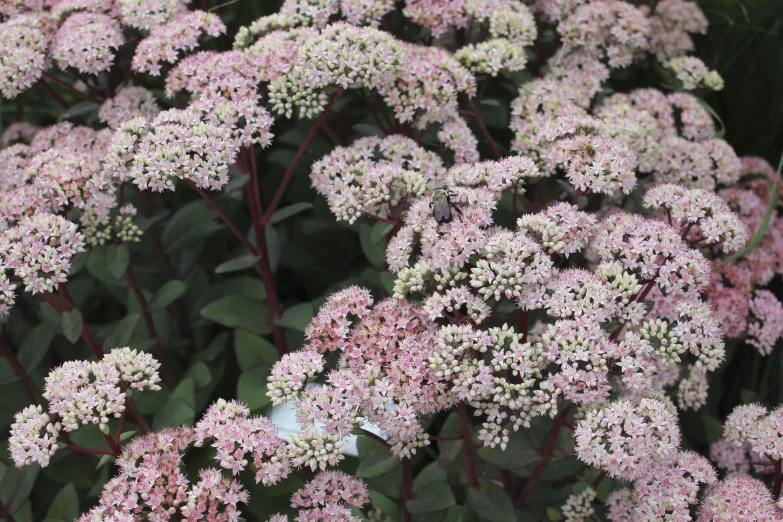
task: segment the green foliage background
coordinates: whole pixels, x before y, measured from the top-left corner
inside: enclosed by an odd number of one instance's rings
[[[181,380],[175,389],[145,393],[139,407],[153,418],[153,428],[193,421],[215,397],[238,398],[260,413],[269,403],[264,394],[265,378],[277,357],[273,346],[261,336],[269,333],[261,278],[250,269],[226,272],[223,262],[245,255],[201,199],[185,187],[152,199],[180,287],[158,269],[151,243],[146,239],[132,247],[129,255],[143,288],[162,305],[154,315],[156,326]],[[301,162],[280,206],[289,213],[267,230],[276,281],[285,312],[283,320],[290,349],[302,344],[302,330],[329,293],[353,283],[368,286],[377,298],[390,289],[391,275],[383,271],[384,226],[360,221],[352,226],[336,222],[322,199],[309,187],[309,164],[334,146],[320,134],[308,149],[308,161]],[[702,0],[698,2],[710,19],[709,35],[697,38],[697,55],[723,75],[727,87],[706,99],[722,120],[727,138],[739,155],[758,154],[776,165],[783,148],[783,3],[779,0]],[[0,450],[0,500],[11,505],[15,520],[69,520],[93,503],[109,473],[109,465],[96,470],[97,461],[60,452],[44,471],[31,466],[19,471],[8,465],[5,444]],[[771,356],[763,359],[756,350],[738,340],[729,342],[727,362],[712,376],[709,404],[700,411],[682,416],[687,446],[704,452],[721,434],[721,421],[736,403],[758,401],[771,405],[783,403],[783,355],[779,346]],[[123,344],[144,348],[148,336],[138,314],[139,306],[125,282],[111,274],[113,252],[104,246],[80,257],[82,267],[67,285],[85,321],[92,326],[106,347]],[[3,326],[40,389],[48,369],[65,360],[90,357],[86,347],[53,333],[63,326],[46,304],[39,309],[17,309]],[[274,126],[274,145],[260,156],[262,197],[267,204],[312,122],[280,118]],[[498,506],[492,498],[464,499],[443,491],[447,473],[460,473],[460,443],[444,444],[433,468],[431,454],[416,461],[417,490],[451,502],[476,506]],[[62,110],[40,89],[33,87],[13,101],[0,101],[0,129],[21,119],[41,126],[62,120]],[[359,472],[378,492],[372,502],[394,513],[395,505],[381,494],[393,497],[400,467],[370,441],[362,442],[363,468]],[[245,477],[252,499],[246,511],[250,519],[261,520],[288,506],[288,495],[308,478],[304,472],[273,488],[254,487],[252,476]],[[0,431],[6,432],[14,414],[31,402],[5,361],[0,359]],[[260,16],[278,11],[280,2],[240,0],[218,8],[231,33]],[[509,143],[508,106],[514,93],[500,88],[487,96],[500,104],[483,109],[489,126],[502,143]],[[559,487],[557,482],[584,467],[565,460],[552,466],[539,501],[541,509],[566,497],[572,489]],[[372,120],[357,102],[343,96],[334,111],[342,111],[335,130],[353,129],[354,135],[371,131]],[[531,467],[530,452],[521,446],[503,454],[485,449],[478,452],[483,462],[517,466],[515,474]],[[251,229],[242,191],[236,188],[217,197],[220,203],[244,230]],[[188,461],[190,477],[210,462],[209,451],[196,449]],[[101,447],[98,430],[83,429],[73,435],[74,443]],[[75,108],[71,115],[94,121],[94,109],[60,91]],[[645,84],[646,77],[625,78],[620,75],[613,79],[616,87]],[[439,419],[435,431],[447,436],[455,426],[454,418]],[[165,301],[179,298],[178,312],[166,311]],[[354,472],[359,462],[348,458],[343,468]],[[167,106],[160,81],[157,87],[161,105]],[[783,296],[780,279],[773,281],[773,290]],[[127,191],[131,202],[138,203],[136,191]]]

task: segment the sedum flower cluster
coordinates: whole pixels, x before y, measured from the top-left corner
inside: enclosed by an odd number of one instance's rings
[[[273,332],[279,358],[262,378],[254,374],[255,392],[274,407],[292,406],[298,427],[285,437],[279,427],[238,400],[216,399],[196,422],[142,433],[121,447],[121,428],[134,391],[158,390],[170,367],[144,351],[118,347],[96,361],[69,360],[48,373],[40,402],[17,413],[8,442],[14,464],[47,466],[59,448],[114,457],[113,476],[80,522],[162,520],[239,521],[250,494],[243,480],[293,493],[290,505],[298,522],[364,521],[363,505],[399,498],[404,521],[420,508],[430,474],[448,490],[448,479],[420,463],[450,443],[462,446],[456,468],[467,504],[502,487],[512,509],[527,510],[535,489],[579,479],[578,485],[556,498],[563,521],[589,520],[603,512],[612,521],[781,520],[783,410],[753,404],[736,407],[709,456],[725,474],[721,479],[709,459],[689,449],[678,415],[707,406],[710,378],[727,357],[726,338],[742,338],[766,358],[783,336],[783,304],[766,286],[783,271],[783,218],[776,206],[779,173],[761,158],[738,158],[698,94],[723,89],[723,78],[693,55],[693,35],[706,33],[707,20],[695,1],[551,0],[285,0],[278,13],[262,17],[231,36],[218,8],[198,11],[188,0],[43,0],[28,2],[0,0],[0,94],[9,99],[36,85],[61,99],[53,85],[85,100],[91,113],[69,108],[66,122],[40,128],[18,123],[4,131],[0,153],[0,316],[9,315],[20,290],[72,306],[65,287],[75,256],[96,245],[123,246],[142,237],[134,201],[142,201],[162,273],[180,274],[199,291],[209,283],[208,273],[190,262],[202,253],[195,248],[176,261],[157,228],[156,203],[182,201],[176,188],[191,185],[216,211],[250,254],[213,270],[259,268],[270,317],[220,317],[220,325]],[[382,296],[352,283],[328,294],[305,327],[296,349],[285,335],[269,246],[298,232],[274,233],[281,198],[303,157],[309,157],[310,183],[336,220],[363,231],[360,244],[378,255],[363,279],[381,281]],[[398,483],[379,492],[344,471],[349,436],[373,438]],[[166,354],[151,306],[132,271],[121,263],[154,347]],[[531,470],[482,468],[473,459],[514,452],[521,442],[530,448]],[[625,70],[636,66],[662,76],[662,88],[615,89]],[[112,450],[80,447],[67,434],[91,423],[101,430]],[[276,122],[282,144],[308,125],[298,151],[268,151]],[[182,334],[200,347],[207,331],[177,308]],[[579,468],[564,477],[545,474],[552,459],[575,459]],[[210,193],[244,186],[250,208],[235,224],[237,194]],[[266,198],[268,165],[285,169],[277,190]],[[353,139],[351,105],[361,106],[361,138]],[[454,418],[459,436],[439,436],[437,430]],[[494,92],[513,92],[507,117]],[[209,399],[198,390],[188,408],[205,407]],[[335,145],[310,147],[319,131]],[[268,522],[288,522],[289,515],[277,512]],[[203,457],[191,474],[190,452]],[[756,476],[773,475],[772,488]]]

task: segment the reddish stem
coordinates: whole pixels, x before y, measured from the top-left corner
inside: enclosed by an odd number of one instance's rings
[[[71,444],[66,444],[66,448],[77,452],[90,454],[101,455],[109,455],[116,456],[113,452],[109,450],[101,449],[89,448],[77,445]]]
[[[252,148],[248,151],[250,158],[251,181],[246,187],[250,205],[256,241],[256,247],[261,257],[258,264],[261,272],[273,325],[272,326],[274,342],[280,359],[287,353],[287,349],[284,329],[273,322],[282,317],[282,312],[269,259],[269,254],[265,232],[264,212],[261,205],[255,152]]]
[[[473,115],[480,129],[487,140],[493,152],[497,159],[502,159],[502,155],[496,143],[489,132],[485,125],[482,117],[479,111],[479,108],[474,99],[470,101],[473,111]]]
[[[336,100],[343,91],[340,87],[330,97],[324,109],[319,116],[305,139],[296,154],[285,174],[266,212],[263,216],[262,223],[268,222],[277,207],[294,172],[296,167],[304,155],[310,143],[317,133],[319,129],[326,119],[329,112],[332,106]]]
[[[201,196],[223,221],[252,255],[257,256],[258,254],[256,248],[254,248],[245,235],[231,219],[220,207],[211,195],[205,190],[200,188],[193,184],[194,189],[198,191]]]
[[[103,434],[104,437],[111,449],[110,455],[117,457],[123,452],[116,440],[107,434]]]
[[[0,518],[2,518],[7,522],[15,522],[15,520],[7,506],[1,502],[0,503]]]
[[[44,404],[44,399],[27,373],[26,369],[22,367],[15,354],[8,343],[4,335],[0,331],[0,353],[6,360],[14,373],[20,380],[25,389],[34,401],[38,404]]]
[[[100,105],[102,101],[92,97],[68,84],[68,83],[45,71],[44,71],[42,75],[45,78],[59,85],[67,90],[73,94],[81,97],[90,102]]]
[[[70,108],[67,102],[43,79],[40,79],[39,82],[41,86],[63,109],[67,110]],[[80,118],[75,118],[77,121],[81,121]]]
[[[148,303],[139,284],[131,264],[129,264],[126,270],[126,278],[140,306],[141,311],[150,339],[155,341],[154,349],[157,357],[160,363],[163,376],[168,387],[173,390],[176,385],[176,380],[166,357],[165,351],[161,343],[152,317],[148,308]]]
[[[460,435],[463,442],[463,446],[465,457],[469,484],[474,489],[480,489],[479,481],[475,466],[474,455],[469,424],[466,409],[464,402],[459,402],[457,406],[460,422],[461,431]]]
[[[782,467],[783,461],[782,459],[773,460],[774,473],[774,481],[772,493],[775,501],[779,500],[781,492],[781,488],[783,485],[783,471]]]
[[[568,416],[573,408],[574,404],[570,404],[558,414],[547,434],[542,452],[544,460],[536,466],[532,475],[528,481],[523,492],[517,501],[517,505],[522,505],[533,491],[540,480],[554,452],[557,442],[559,429],[564,419],[567,420]]]
[[[364,215],[373,219],[379,221],[396,226],[398,223],[398,221],[393,220],[372,214],[368,212],[364,212]]]

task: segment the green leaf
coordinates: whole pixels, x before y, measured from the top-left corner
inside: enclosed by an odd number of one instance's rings
[[[483,447],[478,448],[477,453],[482,460],[506,470],[522,470],[529,469],[532,473],[532,468],[543,460],[538,453],[530,444],[525,436],[520,432],[514,432],[508,442],[506,449],[504,450],[497,446],[495,448]]]
[[[301,303],[288,308],[283,313],[283,317],[277,320],[273,321],[275,325],[294,330],[304,332],[314,316],[314,311],[312,303]]]
[[[254,256],[251,254],[247,254],[227,261],[221,264],[215,269],[215,273],[226,273],[238,271],[246,269],[256,265],[261,258],[261,256]]]
[[[231,328],[241,328],[260,335],[265,335],[271,333],[271,329],[269,325],[269,311],[264,302],[242,295],[230,295],[209,304],[201,310],[201,315],[205,318]]]
[[[480,105],[483,106],[493,107],[497,107],[501,106],[499,101],[494,99],[485,98],[481,100]]]
[[[78,308],[74,308],[70,311],[64,311],[60,317],[60,327],[63,334],[71,343],[75,343],[81,337],[83,322],[81,314]]]
[[[462,440],[443,440],[438,442],[439,453],[439,457],[438,461],[441,466],[445,467],[457,459],[460,454],[463,450],[463,444]],[[438,435],[444,438],[452,438],[460,435],[461,431],[459,418],[456,412],[452,412],[447,418],[442,427]]]
[[[371,239],[372,244],[375,245],[381,243],[383,237],[387,236],[393,229],[394,225],[380,221],[377,221],[372,228]]]
[[[104,344],[104,348],[110,350],[114,348],[128,346],[133,332],[137,325],[140,318],[140,313],[133,313],[135,314],[130,314],[117,323],[111,333],[107,338]]]
[[[152,428],[156,430],[167,427],[175,427],[185,424],[192,424],[195,417],[195,383],[192,377],[185,377],[178,385],[157,413],[153,419]]]
[[[282,244],[275,228],[268,223],[265,226],[265,232],[267,247],[268,260],[273,272],[276,271],[279,264],[282,253]]]
[[[378,491],[370,490],[369,495],[370,504],[375,508],[392,520],[400,520],[400,513],[398,503]]]
[[[313,207],[312,203],[301,202],[279,209],[273,213],[268,222],[270,224],[276,224],[295,215],[310,209]]]
[[[46,517],[48,519],[57,519],[69,521],[76,519],[79,515],[79,500],[76,488],[70,483],[61,489],[50,505]]]
[[[373,232],[373,227],[364,223],[360,223],[360,242],[365,255],[372,265],[377,268],[382,269],[385,263],[385,246],[382,242],[375,245],[372,240]]]
[[[263,338],[243,330],[235,330],[234,335],[234,344],[237,360],[240,367],[243,371],[262,365],[271,366],[278,360],[277,352],[274,346],[269,342]]]
[[[413,499],[406,501],[406,507],[410,513],[416,515],[444,511],[456,505],[456,500],[447,482],[438,481],[430,484],[428,488],[420,494],[415,495]]]
[[[153,312],[163,310],[176,300],[185,292],[187,287],[182,281],[176,280],[172,280],[165,283],[155,294],[148,304],[148,311]]]
[[[271,369],[269,366],[257,366],[240,374],[237,386],[237,399],[241,402],[245,403],[252,412],[256,412],[271,403],[271,398],[266,395],[267,391],[266,381]]]
[[[573,186],[566,182],[562,180],[556,179],[558,180],[554,180],[569,194],[573,194],[574,190]]]
[[[359,465],[356,471],[356,476],[360,478],[374,478],[385,474],[401,464],[401,460],[396,456],[387,448],[383,447],[373,451],[360,461]]]
[[[124,275],[130,262],[130,254],[127,244],[123,243],[119,244],[113,244],[109,245],[106,254],[106,263],[108,272],[116,279],[121,279]]]
[[[134,429],[133,431],[128,431],[121,433],[119,440],[122,442],[128,439],[137,433]]]
[[[25,502],[31,493],[37,477],[40,470],[40,466],[36,464],[27,465],[21,468],[10,466],[0,462],[0,502],[4,504],[9,513],[14,514]]]
[[[721,439],[723,432],[723,424],[715,417],[705,412],[702,414],[702,418],[704,425],[705,436],[708,443],[714,443]]]
[[[579,196],[578,200],[577,198],[578,208],[581,210],[585,208],[587,206],[588,202],[588,198],[585,196]]]
[[[99,105],[91,101],[82,101],[70,107],[58,116],[59,121],[63,121],[69,118],[75,118],[88,115],[99,109]]]
[[[384,135],[380,128],[375,124],[369,124],[361,123],[353,126],[354,131],[362,136],[382,136]]]
[[[586,466],[582,462],[576,459],[567,459],[565,458],[560,460],[551,460],[548,464],[541,477],[542,480],[552,481],[562,479],[576,474]]]
[[[251,176],[248,174],[237,173],[237,174],[231,176],[231,178],[222,190],[222,194],[228,194],[244,187],[250,180]]]
[[[413,488],[414,492],[417,492],[427,488],[430,483],[438,481],[447,481],[448,479],[447,473],[445,469],[439,466],[437,462],[433,462],[419,472],[413,482]]]
[[[466,498],[468,507],[473,511],[483,520],[490,522],[515,522],[517,521],[513,504],[507,493],[500,487],[490,481],[480,480],[480,489],[468,488]]]
[[[92,248],[86,265],[90,274],[100,281],[109,285],[123,286],[127,286],[125,279],[117,279],[108,271],[107,260],[108,245],[103,245]]]
[[[41,324],[32,329],[25,337],[19,349],[18,359],[21,365],[26,369],[28,373],[37,366],[48,350],[50,344],[55,334],[55,332],[45,324]]]
[[[560,512],[556,509],[552,507],[548,507],[546,511],[547,515],[549,519],[550,520],[554,522],[561,520],[562,516]]]

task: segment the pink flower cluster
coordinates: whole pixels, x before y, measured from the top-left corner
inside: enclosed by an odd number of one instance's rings
[[[125,403],[131,390],[160,389],[157,384],[160,380],[157,371],[159,363],[148,354],[127,348],[115,348],[99,361],[69,361],[52,371],[45,380],[43,397],[48,401],[48,414],[44,413],[41,406],[29,406],[16,415],[9,440],[11,456],[18,467],[36,462],[45,468],[57,448],[57,438],[60,430],[71,432],[83,425],[92,424],[98,425],[102,432],[107,433],[109,418],[119,418],[125,410]],[[55,415],[60,420],[52,422]]]

